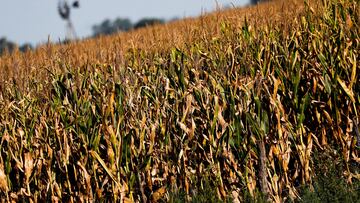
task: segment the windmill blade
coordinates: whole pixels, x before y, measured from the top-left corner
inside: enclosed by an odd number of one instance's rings
[[[79,8],[80,6],[80,4],[78,0],[75,0],[72,5],[73,8]]]
[[[68,1],[59,1],[58,6],[58,12],[61,18],[65,20],[68,20],[70,17],[70,8],[67,2]]]

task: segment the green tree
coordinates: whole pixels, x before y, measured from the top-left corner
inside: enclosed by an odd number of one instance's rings
[[[108,35],[121,31],[127,31],[131,29],[132,29],[133,26],[130,20],[126,18],[118,18],[113,21],[112,21],[108,19],[104,20],[100,25],[97,25],[93,26],[93,34],[94,36],[103,35]]]
[[[139,28],[153,25],[157,24],[161,24],[165,22],[164,21],[163,19],[155,18],[144,18],[140,20],[134,25],[134,29],[138,29]]]
[[[6,51],[12,52],[16,47],[16,44],[10,41],[9,41],[4,37],[2,38],[0,38],[0,55],[1,55]]]
[[[18,49],[22,52],[25,52],[29,50],[33,50],[33,46],[29,43],[26,43],[20,46],[19,46],[15,43],[6,39],[7,38],[4,37],[0,38],[0,56],[6,52],[6,51],[10,53],[17,49]]]
[[[116,31],[127,31],[131,29],[132,29],[133,26],[131,21],[129,19],[125,18],[118,18],[114,20],[113,25],[113,29]]]
[[[31,50],[33,50],[33,46],[29,43],[26,43],[22,45],[19,47],[19,49],[21,52],[25,52]]]

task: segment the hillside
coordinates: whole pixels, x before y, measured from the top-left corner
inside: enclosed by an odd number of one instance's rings
[[[95,39],[89,39],[63,46],[49,44],[39,48],[35,53],[29,53],[24,55],[20,52],[14,54],[10,57],[5,56],[1,58],[0,64],[2,68],[0,73],[2,81],[14,76],[19,77],[24,75],[23,72],[27,75],[34,67],[37,75],[44,67],[54,68],[55,70],[59,68],[59,61],[68,65],[76,67],[86,66],[89,64],[109,64],[118,67],[126,65],[125,58],[125,53],[132,49],[139,50],[150,54],[154,52],[163,53],[168,53],[173,47],[182,48],[187,48],[194,43],[211,40],[213,38],[220,37],[222,24],[228,24],[237,28],[241,28],[246,16],[248,21],[259,26],[263,26],[280,22],[286,25],[288,21],[292,21],[294,17],[299,15],[303,12],[304,2],[296,0],[289,1],[277,1],[277,3],[265,3],[261,5],[253,7],[234,9],[212,13],[206,15],[198,18],[192,18],[174,22],[164,25],[157,26],[120,34],[115,36],[107,36]]]
[[[360,4],[355,0],[344,1],[336,0],[312,1],[292,0],[276,0],[252,7],[231,9],[207,14],[198,18],[188,19],[120,34],[75,42],[65,45],[47,44],[32,52],[5,55],[0,58],[0,196],[8,201],[63,201],[80,202],[94,201],[149,202],[206,201],[196,198],[209,198],[213,201],[243,201],[263,195],[266,200],[277,202],[299,200],[302,187],[315,185],[315,178],[330,171],[320,163],[328,160],[336,168],[340,178],[349,183],[358,183],[360,179],[360,150],[359,120],[360,105],[359,60]]]

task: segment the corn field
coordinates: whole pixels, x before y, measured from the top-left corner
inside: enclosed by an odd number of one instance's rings
[[[245,190],[253,196],[263,192],[269,201],[280,202],[299,198],[298,186],[312,183],[313,171],[312,152],[316,150],[339,154],[347,165],[354,163],[359,166],[360,84],[359,52],[360,48],[360,6],[357,0],[290,1],[277,0],[252,7],[220,11],[197,18],[180,21],[107,37],[85,40],[64,45],[47,44],[31,52],[6,54],[0,58],[0,194],[2,201],[57,202],[87,202],[100,201],[123,202],[156,202],[170,201],[173,193],[184,191],[189,202],[207,178],[211,180],[218,199],[225,200],[230,196],[234,202],[243,201]],[[360,173],[349,167],[343,173],[347,182],[360,181]]]

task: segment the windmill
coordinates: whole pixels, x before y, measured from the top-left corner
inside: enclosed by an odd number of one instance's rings
[[[58,12],[61,18],[66,21],[66,29],[65,27],[66,33],[66,40],[72,40],[77,38],[77,36],[73,25],[70,16],[71,12],[71,8],[79,8],[79,1],[77,0],[73,1],[73,2],[70,6],[67,0],[59,0],[58,3]]]

